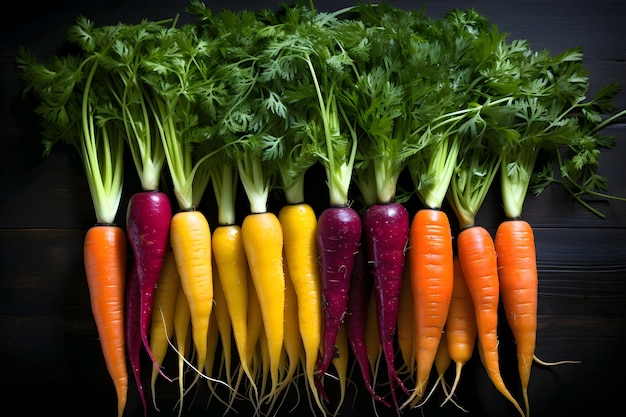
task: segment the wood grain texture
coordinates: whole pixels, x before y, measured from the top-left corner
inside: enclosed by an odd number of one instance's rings
[[[31,3],[20,2],[0,32],[0,133],[3,147],[0,151],[0,335],[0,398],[25,398],[15,405],[23,416],[55,412],[68,416],[110,416],[115,414],[115,395],[104,365],[91,312],[82,263],[82,243],[86,230],[95,221],[92,206],[80,164],[71,149],[62,149],[42,160],[38,134],[33,118],[19,98],[19,82],[13,61],[18,45],[24,45],[41,55],[52,55],[62,46],[67,29],[81,13],[101,24],[165,18],[185,9],[186,0],[88,1],[55,1],[35,10]],[[539,274],[539,325],[537,355],[545,361],[577,360],[581,363],[534,368],[529,389],[533,416],[597,415],[602,410],[621,409],[624,388],[622,352],[626,351],[626,203],[607,200],[593,202],[606,216],[603,220],[571,201],[563,191],[555,188],[528,199],[523,215],[535,228]],[[473,6],[512,38],[528,39],[534,49],[547,49],[556,54],[574,46],[583,46],[593,92],[608,82],[626,83],[626,2],[620,0],[524,1],[405,1],[389,1],[400,8],[427,8],[429,15],[440,16],[451,8]],[[494,390],[477,356],[466,366],[456,399],[468,412],[459,411],[450,404],[439,408],[439,393],[421,410],[402,413],[408,416],[514,416],[512,407]],[[608,179],[611,194],[626,196],[626,127],[622,122],[604,130],[618,139],[615,147],[603,153],[600,173]],[[504,376],[517,396],[514,345],[508,328],[501,324],[501,352]],[[339,416],[374,416],[372,407],[357,379]],[[491,193],[476,220],[493,232],[502,217],[498,193]],[[176,387],[163,382],[157,387],[161,413],[150,412],[155,416],[172,416],[177,397]],[[279,1],[207,1],[214,9],[277,8]],[[198,400],[183,416],[222,415],[223,407],[212,401],[208,413],[205,401]],[[127,416],[142,416],[139,398],[131,383]],[[353,1],[319,1],[314,2],[321,11],[350,6]],[[318,213],[324,206],[326,195],[307,190]],[[121,208],[138,185],[129,173]],[[626,109],[626,90],[617,97],[618,107]],[[281,410],[289,410],[298,399],[293,393]],[[207,199],[202,206],[211,214],[215,206]],[[238,415],[245,416],[251,411],[242,403]],[[304,398],[297,410],[308,415]],[[379,416],[396,415],[379,408]],[[198,397],[205,400],[208,393],[202,388]]]

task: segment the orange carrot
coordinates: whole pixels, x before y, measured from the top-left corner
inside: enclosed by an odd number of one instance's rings
[[[454,256],[454,280],[452,297],[445,329],[449,354],[451,359],[455,364],[455,379],[448,395],[444,403],[453,396],[458,385],[463,367],[472,357],[476,340],[477,331],[475,314],[473,301],[463,274],[458,256]]]
[[[439,344],[436,355],[435,360],[435,368],[437,372],[438,377],[436,382],[433,387],[432,392],[440,385],[445,395],[449,396],[448,388],[445,379],[445,375],[447,370],[450,366],[452,361],[449,352],[448,345],[446,337],[442,337]]]
[[[509,391],[504,382],[500,371],[497,328],[498,322],[499,289],[498,270],[494,241],[490,234],[483,226],[472,226],[461,231],[457,238],[457,244],[459,261],[474,303],[479,347],[484,366],[493,384],[515,407],[521,416],[525,415],[518,403]]]
[[[404,405],[411,403],[414,407],[423,396],[426,388],[443,332],[449,309],[452,294],[453,278],[453,260],[452,237],[449,219],[445,212],[435,209],[421,209],[416,214],[411,224],[408,250],[411,284],[414,300],[416,376],[416,388]]]
[[[171,244],[180,277],[180,282],[188,302],[191,316],[192,338],[197,355],[198,372],[202,372],[205,363],[207,335],[213,302],[213,290],[211,244],[211,233],[206,217],[199,211],[193,210],[191,211],[180,211],[172,217],[170,234]]]
[[[527,417],[529,414],[528,387],[536,343],[537,319],[538,276],[536,262],[536,254],[533,230],[528,222],[520,219],[503,221],[496,230],[495,243],[501,299],[508,323],[516,342],[518,368],[521,382],[521,386]]]
[[[84,240],[84,260],[86,276],[89,289],[91,306],[97,329],[101,346],[107,369],[114,383],[118,401],[118,417],[122,416],[126,407],[128,384],[128,373],[126,359],[124,324],[124,298],[127,258],[127,242],[126,235],[120,227],[112,225],[98,225],[90,228],[87,233]]]

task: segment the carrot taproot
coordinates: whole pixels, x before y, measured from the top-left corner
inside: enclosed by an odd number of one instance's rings
[[[498,310],[500,293],[497,262],[494,241],[488,230],[481,226],[476,225],[462,230],[457,237],[457,245],[459,261],[474,304],[476,320],[479,349],[484,366],[490,379],[498,391],[512,403],[521,416],[525,416],[524,412],[505,384],[500,371],[498,344]]]
[[[447,337],[442,337],[435,359],[435,366],[438,376],[437,381],[434,385],[429,396],[433,394],[438,385],[440,386],[445,396],[444,400],[439,407],[441,407],[448,401],[450,401],[459,409],[464,412],[468,411],[459,405],[452,397],[453,394],[447,385],[445,378],[447,371],[452,363],[452,359],[450,355],[449,345]]]
[[[402,365],[398,370],[399,373],[406,374],[406,378],[413,378],[415,370],[415,359],[414,346],[415,342],[414,333],[415,329],[414,316],[413,295],[411,286],[409,261],[407,258],[407,264],[404,269],[402,286],[399,299],[397,339],[398,347],[402,360]]]
[[[139,274],[137,270],[137,263],[133,257],[128,273],[125,295],[125,340],[128,359],[129,363],[144,411],[144,417],[147,417],[147,405],[141,377],[141,352],[143,344],[141,334],[140,324],[141,306],[139,302],[141,289],[139,279]]]
[[[122,417],[127,401],[128,375],[126,356],[124,326],[124,298],[127,264],[127,248],[126,235],[120,227],[113,225],[97,225],[89,228],[84,239],[83,253],[86,276],[90,297],[91,307],[107,369],[113,381],[118,400],[118,417]]]
[[[414,300],[415,336],[416,388],[404,405],[411,403],[415,406],[423,397],[442,336],[449,309],[452,294],[453,280],[453,259],[452,234],[449,219],[446,213],[441,210],[424,208],[419,210],[414,217],[410,227],[409,246],[408,250],[411,284]]]
[[[214,398],[227,407],[227,412],[230,408],[230,404],[219,396],[216,389],[216,382],[222,382],[218,375],[217,378],[213,376],[216,372],[215,369],[219,366],[220,368],[216,374],[221,375],[221,371],[226,362],[224,349],[218,349],[219,345],[226,339],[226,333],[231,333],[227,330],[228,326],[228,319],[226,309],[217,306],[220,298],[215,298],[213,312],[209,320],[209,325],[207,333],[206,349],[207,353],[205,359],[204,369],[208,376],[206,380],[210,391],[209,404]],[[214,296],[217,296],[219,292],[219,283],[214,286]],[[219,359],[218,354],[222,355]],[[229,386],[228,382],[225,383]]]
[[[339,414],[346,397],[346,392],[348,380],[349,352],[349,348],[346,330],[345,323],[341,325],[337,335],[335,343],[337,354],[332,359],[331,363],[335,371],[337,380],[339,387],[339,395],[333,415],[335,417]]]
[[[213,352],[217,348],[218,342],[221,347],[221,358],[219,375],[224,374],[226,382],[229,386],[232,386],[232,366],[233,362],[232,351],[232,322],[229,314],[223,289],[221,283],[220,275],[215,265],[214,259],[213,272],[214,281],[213,283],[214,297],[212,313],[210,320],[214,320],[218,331],[217,340],[212,340],[210,334],[208,337],[207,346],[212,345]],[[206,368],[208,372],[213,369],[213,362],[215,362],[215,358],[209,358],[209,352],[207,352]],[[211,386],[212,382],[209,378],[209,385]]]
[[[177,353],[178,375],[178,382],[179,398],[177,403],[179,411],[177,417],[182,417],[184,398],[187,392],[185,383],[186,379],[185,365],[189,360],[193,344],[190,328],[193,327],[189,302],[181,283],[176,292],[176,298],[174,318],[174,341],[173,345]]]
[[[446,397],[449,395],[448,387],[445,380],[445,375],[452,362],[449,352],[447,339],[444,335],[440,341],[435,358],[434,364],[437,375],[437,379],[433,385],[430,396],[434,393],[437,387],[440,386]]]
[[[322,323],[322,316],[320,271],[318,261],[318,249],[316,243],[317,217],[311,205],[302,202],[294,204],[287,204],[280,209],[278,216],[283,230],[284,242],[284,256],[288,274],[293,284],[297,297],[298,313],[298,323],[304,351],[305,371],[309,386],[315,402],[320,410],[324,409],[321,403],[318,392],[315,388],[315,369],[321,341]]]
[[[152,312],[155,288],[159,279],[160,273],[169,245],[169,233],[172,211],[169,196],[163,192],[154,190],[138,192],[132,195],[127,206],[126,223],[126,230],[130,246],[135,260],[137,278],[140,289],[138,302],[140,306],[140,312],[139,316],[141,341],[151,360],[156,362],[149,345],[148,333]],[[162,375],[167,379],[167,375]]]
[[[274,213],[266,211],[261,213],[250,213],[244,219],[241,227],[243,246],[247,257],[252,279],[258,298],[263,320],[263,327],[267,341],[269,368],[272,386],[267,400],[271,401],[272,396],[276,391],[279,381],[279,364],[284,342],[284,313],[285,291],[285,279],[283,267],[283,232],[279,219]]]
[[[211,231],[207,220],[202,212],[195,210],[189,211],[179,211],[173,216],[170,225],[170,240],[180,279],[181,285],[188,301],[191,317],[191,323],[192,337],[197,356],[198,373],[202,372],[206,358],[206,351],[207,335],[213,302],[212,254],[211,247]]]
[[[366,332],[368,316],[368,308],[372,286],[372,282],[369,269],[367,266],[367,259],[364,243],[361,243],[355,257],[355,261],[351,277],[345,323],[346,333],[351,351],[354,357],[363,381],[368,392],[373,399],[390,408],[390,404],[379,395],[375,391],[372,384],[372,379],[366,343]]]
[[[378,329],[378,325],[376,303],[376,296],[372,290],[369,295],[367,303],[365,343],[370,370],[372,377],[372,386],[376,388],[379,365],[382,358],[382,352],[380,340],[380,333]]]
[[[501,300],[507,321],[516,342],[518,369],[521,383],[521,388],[527,416],[530,415],[528,389],[531,371],[536,344],[537,320],[538,280],[534,234],[531,226],[527,221],[520,219],[510,219],[499,224],[494,238],[497,261]]]
[[[322,287],[323,330],[321,347],[322,353],[317,363],[317,385],[324,397],[325,395],[323,388],[322,379],[329,367],[336,352],[335,342],[340,328],[345,318],[347,308],[350,280],[359,243],[361,239],[362,229],[361,219],[357,211],[347,206],[329,207],[322,212],[318,219],[317,242],[321,265]]]
[[[213,232],[212,241],[213,256],[217,272],[217,276],[220,282],[230,317],[235,347],[239,358],[240,366],[250,383],[255,383],[251,372],[246,351],[248,336],[248,283],[249,267],[243,245],[240,226],[235,224],[227,225],[222,224],[217,226]]]
[[[245,355],[245,359],[250,365],[250,370],[255,381],[258,381],[259,375],[262,368],[261,367],[257,357],[259,351],[258,347],[263,336],[263,320],[258,295],[253,282],[252,277],[250,272],[248,272],[248,297],[247,332],[247,341]],[[250,399],[253,403],[258,403],[260,399],[260,390],[256,382],[250,384],[248,395]]]
[[[153,362],[151,377],[151,388],[153,405],[156,410],[159,410],[156,400],[156,381],[160,373],[156,367],[161,367],[169,349],[169,344],[174,332],[174,315],[177,295],[180,284],[180,280],[172,250],[169,248],[166,254],[156,289],[154,297],[151,322],[149,334],[150,338],[150,346],[155,362]]]
[[[461,373],[463,368],[473,356],[477,333],[475,313],[473,301],[462,270],[458,256],[454,256],[454,279],[451,302],[445,327],[445,336],[450,357],[455,364],[455,377],[449,393],[443,403],[447,402],[454,394],[460,381]]]
[[[284,374],[278,388],[278,393],[284,392],[283,396],[288,392],[287,388],[292,387],[296,381],[297,372],[299,368],[304,351],[300,333],[298,316],[299,310],[299,306],[294,284],[290,278],[289,271],[288,260],[285,258],[284,266],[285,270],[285,291],[284,314],[284,355],[286,364],[282,367]]]
[[[387,368],[387,375],[393,401],[397,408],[396,388],[399,388],[408,395],[408,391],[399,377],[395,365],[395,345],[400,291],[402,283],[405,259],[405,249],[407,244],[409,231],[409,215],[404,205],[397,203],[377,203],[368,208],[363,217],[363,228],[369,265],[374,282],[374,290],[381,347]]]

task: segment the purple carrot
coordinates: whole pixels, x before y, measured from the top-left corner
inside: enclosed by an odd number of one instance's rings
[[[140,291],[139,303],[140,307],[139,316],[141,340],[153,363],[157,364],[149,346],[148,336],[155,290],[169,245],[169,231],[172,214],[171,204],[168,195],[159,191],[142,191],[132,195],[129,201],[126,220],[126,228],[131,248],[135,259]],[[163,372],[159,365],[159,371],[166,379],[171,380]]]
[[[367,265],[368,261],[364,242],[362,241],[355,257],[355,261],[351,277],[347,310],[345,325],[349,343],[353,354],[360,371],[364,384],[373,399],[390,408],[390,404],[376,393],[372,384],[370,369],[367,353],[366,340],[366,332],[368,304],[372,287],[371,276]]]
[[[140,286],[137,271],[137,265],[133,258],[131,267],[129,270],[125,300],[126,309],[125,316],[125,324],[126,346],[128,358],[144,409],[144,416],[147,416],[147,406],[141,376],[140,355],[142,344],[140,332],[140,305],[139,301],[140,297]]]
[[[374,285],[380,342],[386,364],[393,402],[397,406],[395,390],[399,386],[408,396],[408,392],[397,373],[394,362],[395,352],[394,345],[398,313],[399,297],[403,275],[406,248],[409,230],[409,216],[405,207],[399,203],[375,204],[369,207],[363,218],[363,224],[369,263],[374,281]]]
[[[328,369],[336,352],[335,344],[338,332],[344,320],[347,309],[350,282],[355,256],[358,250],[362,229],[360,215],[353,209],[346,206],[340,207],[330,207],[323,211],[318,219],[317,240],[321,264],[322,298],[322,307],[324,311],[324,321],[322,341],[322,354],[318,360],[316,372],[317,376],[318,388],[328,402],[328,398],[321,385],[321,380]]]

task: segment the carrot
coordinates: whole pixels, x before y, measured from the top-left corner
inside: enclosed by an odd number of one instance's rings
[[[230,336],[227,313],[223,307],[217,307],[219,298],[217,298],[214,303],[216,305],[213,309],[213,313],[210,318],[207,336],[206,349],[207,353],[204,366],[206,372],[208,376],[206,379],[211,394],[208,402],[215,398],[230,409],[230,404],[218,396],[214,382],[224,382],[217,378],[213,377],[216,368],[219,363],[220,369],[217,373],[221,375],[221,367],[227,364],[225,356],[227,355],[223,348],[221,351],[221,357],[218,361],[218,347],[226,338],[226,333]],[[219,289],[215,285],[214,290],[218,291],[213,293],[218,296]]]
[[[206,351],[207,335],[213,302],[212,260],[211,255],[211,233],[207,218],[199,211],[181,211],[172,216],[170,234],[171,244],[183,290],[188,301],[191,317],[192,337],[197,355],[198,372],[202,372],[206,358]]]
[[[88,230],[84,240],[84,260],[86,276],[89,289],[91,305],[107,369],[114,383],[118,401],[118,417],[123,415],[127,400],[128,376],[126,357],[124,327],[124,295],[126,276],[127,250],[126,235],[120,227],[112,225],[98,225],[92,227]]]
[[[283,348],[284,323],[285,281],[283,266],[283,232],[278,218],[273,212],[252,213],[246,216],[241,226],[242,240],[251,273],[252,280],[257,294],[263,320],[263,328],[266,336],[272,388],[268,398],[269,400],[275,392],[279,382],[279,367],[281,352]]]
[[[174,315],[177,295],[180,284],[180,280],[171,247],[167,252],[161,271],[154,298],[150,332],[150,346],[155,362],[153,362],[151,377],[151,387],[154,409],[159,410],[156,403],[156,382],[157,378],[160,373],[157,368],[161,366],[165,358],[169,348],[169,343],[174,332]]]
[[[414,377],[415,367],[415,363],[414,342],[415,344],[414,331],[415,331],[413,297],[410,276],[410,269],[407,259],[407,264],[404,271],[402,284],[399,301],[397,338],[398,346],[401,356],[403,364],[397,371],[405,374],[410,378]]]
[[[228,310],[225,297],[221,283],[220,276],[214,263],[213,267],[214,281],[213,285],[214,295],[212,314],[210,320],[214,320],[217,327],[218,335],[215,341],[211,340],[211,335],[208,336],[207,345],[214,344],[213,351],[217,348],[216,343],[218,339],[221,346],[221,352],[222,361],[220,365],[220,375],[222,374],[221,370],[222,366],[225,374],[226,383],[232,387],[232,365],[233,361],[232,354],[232,324]],[[215,358],[210,358],[208,352],[206,363],[210,365],[214,362]],[[214,368],[211,365],[207,370],[208,371]],[[210,386],[212,381],[208,380]]]
[[[303,347],[300,334],[298,317],[299,307],[297,296],[294,285],[290,277],[288,263],[285,259],[285,292],[284,315],[284,350],[286,362],[285,370],[285,374],[277,390],[287,392],[286,389],[294,384],[303,354]]]
[[[458,256],[454,256],[454,279],[452,297],[445,328],[445,336],[447,340],[448,349],[451,360],[455,363],[455,376],[453,384],[447,397],[444,401],[444,403],[453,396],[460,380],[462,369],[469,361],[473,355],[477,332],[474,305],[466,282],[460,264]]]
[[[308,384],[316,404],[320,410],[324,409],[319,398],[318,392],[315,388],[315,368],[320,346],[322,327],[321,282],[316,241],[317,217],[310,204],[302,203],[284,205],[280,210],[278,215],[284,235],[284,256],[288,274],[296,293],[298,309],[298,324],[304,351],[305,370]]]
[[[25,48],[20,50],[17,62],[24,84],[25,92],[31,91],[39,101],[36,112],[41,118],[44,155],[48,156],[57,143],[62,142],[75,148],[80,158],[95,212],[95,224],[87,231],[83,244],[85,272],[91,301],[91,307],[107,369],[114,383],[117,399],[118,417],[123,414],[127,402],[128,374],[126,361],[124,320],[127,250],[126,233],[115,224],[124,182],[124,134],[120,124],[109,117],[109,105],[114,99],[115,91],[104,72],[99,48],[108,50],[116,38],[117,30],[105,31],[94,30],[92,23],[82,17],[68,30],[68,40],[76,42],[79,50],[77,54],[55,57],[49,64],[39,63],[36,56]],[[89,33],[89,37],[98,43],[97,51],[80,42],[77,33]]]
[[[494,242],[489,232],[483,226],[472,226],[461,231],[457,237],[457,244],[459,261],[475,306],[478,342],[482,360],[489,377],[497,390],[505,396],[515,407],[521,416],[525,415],[523,411],[504,383],[500,372],[497,329],[498,321],[498,309],[500,293],[499,288],[498,269]]]
[[[347,374],[349,363],[349,349],[345,325],[342,325],[339,330],[336,339],[336,343],[337,355],[334,356],[331,362],[335,370],[337,379],[339,386],[339,396],[334,414],[332,415],[336,417],[340,412],[345,399],[348,380]]]
[[[442,337],[439,344],[435,358],[435,369],[437,373],[438,377],[433,387],[430,395],[432,395],[437,387],[437,386],[441,386],[443,391],[446,396],[449,396],[448,388],[445,379],[445,375],[452,362],[449,353],[447,339],[446,337]]]
[[[132,265],[128,272],[128,278],[126,283],[125,304],[125,339],[128,359],[144,410],[144,417],[147,417],[147,405],[141,377],[141,356],[142,343],[140,324],[141,304],[136,301],[140,299],[140,284],[135,259],[132,259]]]
[[[528,388],[536,343],[537,319],[537,308],[538,276],[537,272],[534,233],[529,223],[520,219],[513,219],[500,223],[495,236],[500,294],[507,321],[516,341],[518,370],[520,376],[522,392],[527,416],[530,414],[529,409]]]
[[[447,214],[443,211],[434,209],[420,209],[416,214],[411,224],[408,250],[411,284],[414,300],[416,380],[416,388],[405,404],[412,402],[414,406],[423,396],[442,336],[449,309],[452,295],[453,279],[453,257],[451,228]]]
[[[364,245],[362,242],[355,257],[355,261],[351,276],[345,324],[346,333],[351,351],[355,359],[363,381],[367,390],[373,399],[388,407],[391,405],[376,393],[373,387],[366,343],[366,333],[368,314],[368,307],[372,285],[370,272],[367,266],[367,257],[365,251]]]
[[[260,367],[258,361],[255,361],[256,355],[258,351],[257,346],[260,345],[263,332],[263,321],[259,299],[249,271],[247,280],[248,282],[248,319],[247,317],[248,325],[246,350],[244,360],[250,364],[251,373],[254,377],[258,377]],[[257,403],[259,400],[259,390],[256,383],[252,383],[249,396],[253,402]]]
[[[376,295],[371,290],[367,304],[367,316],[365,323],[367,327],[365,330],[365,346],[367,353],[367,358],[372,376],[372,387],[376,387],[376,382],[378,379],[378,371],[382,357],[382,350],[380,346],[380,333],[378,330],[378,320],[376,317]]]
[[[152,361],[156,361],[151,351],[148,336],[155,290],[169,244],[169,231],[172,214],[169,198],[165,193],[157,191],[144,191],[132,195],[128,204],[126,219],[126,230],[136,265],[136,271],[140,289],[138,302],[140,306],[139,320],[140,324],[140,335],[143,345]]]
[[[179,411],[178,416],[182,416],[184,398],[186,393],[185,384],[185,365],[189,357],[191,349],[190,336],[189,330],[191,326],[191,314],[187,297],[181,284],[177,291],[174,318],[174,344],[178,359],[178,382],[179,396],[178,405]]]
[[[400,388],[408,395],[408,391],[399,377],[394,364],[395,350],[395,340],[400,292],[404,269],[405,249],[407,244],[409,228],[409,216],[405,207],[401,203],[373,204],[368,208],[363,218],[363,227],[369,263],[374,281],[374,292],[376,296],[376,306],[379,332],[382,351],[387,367],[387,373],[393,402],[397,407],[396,388]]]
[[[126,230],[131,250],[137,264],[137,271],[140,289],[138,303],[141,307],[139,311],[140,335],[143,345],[151,360],[155,361],[149,345],[148,334],[155,289],[169,244],[169,225],[172,215],[172,211],[169,196],[159,190],[160,180],[165,161],[165,152],[159,136],[154,112],[149,109],[150,90],[145,83],[138,82],[144,59],[148,50],[154,46],[154,38],[163,32],[164,26],[156,22],[145,21],[137,25],[120,25],[115,42],[119,48],[105,50],[107,74],[115,91],[116,106],[111,106],[124,128],[126,143],[131,155],[142,191],[134,193],[128,201],[126,216]],[[127,53],[120,53],[123,48]]]
[[[236,193],[238,182],[238,171],[232,161],[228,157],[215,161],[212,172],[212,180],[218,211],[218,225],[213,232],[212,241],[212,250],[218,278],[222,287],[231,323],[234,341],[241,368],[250,383],[254,385],[254,379],[251,373],[246,351],[248,334],[247,324],[248,304],[248,288],[249,268],[242,240],[241,227],[236,223],[235,208]]]
[[[322,306],[324,314],[323,322],[322,353],[317,363],[317,386],[325,397],[321,380],[328,369],[336,352],[335,343],[337,335],[346,315],[351,274],[354,266],[354,260],[361,237],[361,219],[359,215],[353,208],[345,206],[343,207],[331,207],[324,210],[318,219],[317,242],[322,271]]]
[[[372,384],[374,388],[376,385],[377,376],[382,353],[380,339],[380,333],[378,329],[377,311],[376,304],[376,296],[372,290],[368,296],[366,318],[365,322],[366,324],[365,343],[370,370],[373,376]]]
[[[247,324],[248,304],[248,263],[243,245],[240,225],[230,224],[232,225],[220,225],[215,228],[212,238],[212,247],[218,278],[222,287],[231,322],[235,345],[243,372],[252,384],[254,380],[250,370],[250,365],[247,359],[246,348],[248,336]]]

